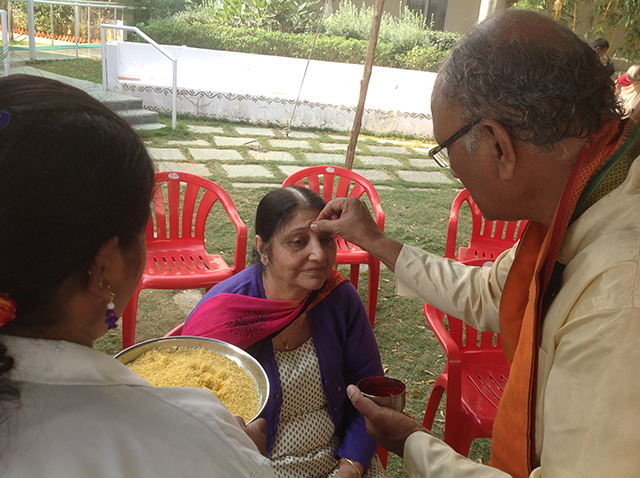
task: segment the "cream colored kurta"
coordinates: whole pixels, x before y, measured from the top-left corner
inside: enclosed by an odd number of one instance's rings
[[[558,260],[565,265],[560,291],[549,309],[543,325],[539,363],[536,427],[536,451],[540,465],[532,472],[531,477],[640,477],[640,330],[640,161],[635,161],[624,183],[585,212],[568,230]],[[499,331],[498,311],[501,293],[515,250],[505,251],[491,267],[472,268],[405,245],[396,263],[397,293],[402,295],[419,298],[454,316],[465,319],[480,330]],[[462,457],[441,441],[424,433],[417,432],[410,436],[405,445],[404,455],[406,472],[413,477],[505,477],[505,473]]]

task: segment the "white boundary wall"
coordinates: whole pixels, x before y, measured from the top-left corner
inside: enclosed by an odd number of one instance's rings
[[[182,113],[255,123],[272,123],[285,127],[289,122],[308,60],[162,45],[168,52],[178,58],[178,88],[177,111]],[[433,137],[430,109],[430,98],[436,73],[379,67],[374,67],[369,84],[362,125],[363,130],[380,133],[391,132]],[[329,128],[344,131],[351,131],[359,96],[364,66],[311,60],[291,127]],[[171,112],[171,96],[172,74],[171,63],[149,44],[111,41],[106,46],[107,83],[109,91],[128,93],[143,99],[145,107],[166,112]]]

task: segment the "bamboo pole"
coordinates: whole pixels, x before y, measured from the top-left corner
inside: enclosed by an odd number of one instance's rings
[[[353,124],[345,162],[345,167],[350,170],[352,169],[357,141],[361,126],[368,86],[375,57],[375,52],[384,4],[384,0],[375,0],[374,16],[369,41],[368,48],[363,77],[361,81],[361,90]]]

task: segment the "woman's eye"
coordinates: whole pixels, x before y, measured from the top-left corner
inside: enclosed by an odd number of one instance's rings
[[[333,236],[324,236],[320,238],[321,242],[326,244],[331,243],[336,240],[335,239]]]

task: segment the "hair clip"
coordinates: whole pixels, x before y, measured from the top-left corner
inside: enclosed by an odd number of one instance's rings
[[[8,112],[2,111],[0,111],[0,129],[4,127],[9,123],[11,116]]]

